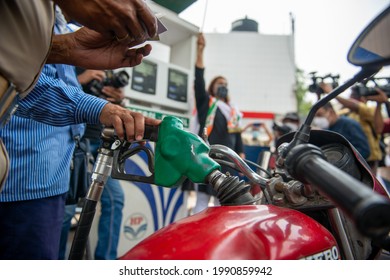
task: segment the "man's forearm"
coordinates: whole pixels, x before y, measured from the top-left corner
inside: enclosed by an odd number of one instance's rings
[[[359,109],[359,105],[358,103],[353,101],[350,99],[346,99],[342,97],[338,96],[336,98],[338,102],[339,102],[345,107],[351,110],[357,112]]]
[[[52,41],[51,49],[49,53],[48,58],[46,63],[51,64],[73,64],[70,53],[70,38],[69,34],[65,35],[54,35]]]
[[[203,51],[198,50],[197,56],[196,59],[196,66],[199,68],[204,68],[203,53]]]
[[[375,131],[377,134],[381,134],[383,130],[384,126],[384,122],[381,110],[381,105],[383,104],[378,102],[377,105],[374,116],[374,127]]]

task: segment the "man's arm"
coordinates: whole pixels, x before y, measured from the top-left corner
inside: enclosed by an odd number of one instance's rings
[[[31,93],[19,102],[19,107],[15,114],[22,117],[32,118],[37,121],[56,126],[62,126],[80,123],[100,123],[109,127],[114,127],[119,138],[124,139],[125,135],[128,141],[143,139],[145,124],[154,125],[159,125],[161,121],[154,119],[145,117],[140,113],[128,110],[118,105],[112,104],[105,100],[82,92],[79,88],[66,85],[62,80],[53,78],[41,73],[39,80]]]
[[[336,100],[339,102],[343,105],[343,107],[347,108],[354,112],[358,112],[359,108],[359,102],[355,100],[351,99],[347,99],[337,95]],[[331,84],[327,83],[319,83],[320,86],[326,94],[330,93],[333,89]]]
[[[204,68],[204,62],[203,57],[205,45],[205,42],[204,35],[201,33],[198,34],[197,45],[196,62],[196,67],[200,68]]]
[[[336,100],[343,105],[343,107],[347,108],[354,112],[358,112],[359,108],[359,101],[352,99],[348,99],[338,96],[337,95]]]
[[[384,122],[381,107],[382,109],[382,104],[387,102],[388,98],[385,92],[379,88],[374,89],[376,90],[378,94],[376,95],[366,96],[367,100],[369,100],[377,102],[377,104],[374,115],[374,128],[376,133],[381,135],[384,127]]]
[[[19,101],[19,106],[15,114],[21,117],[31,118],[36,121],[55,126],[63,126],[80,123],[99,123],[99,118],[100,112],[107,102],[94,96],[86,94],[78,87],[68,85],[60,79],[52,77],[46,74],[44,69],[36,85],[29,95]]]

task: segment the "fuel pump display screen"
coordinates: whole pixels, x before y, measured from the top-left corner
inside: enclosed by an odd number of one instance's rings
[[[167,97],[170,99],[181,102],[187,102],[187,94],[188,76],[187,74],[177,70],[173,69],[169,69],[168,78],[168,86]]]
[[[149,61],[144,60],[142,63],[137,66],[133,68],[132,83],[131,88],[136,91],[148,94],[156,95],[157,70],[157,64],[154,63]]]

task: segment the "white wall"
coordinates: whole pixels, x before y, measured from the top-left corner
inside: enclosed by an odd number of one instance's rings
[[[296,110],[296,99],[294,95],[295,69],[293,39],[291,35],[267,35],[251,32],[233,32],[224,34],[212,33],[205,33],[206,45],[204,54],[206,86],[210,82],[212,78],[218,75],[223,75],[228,79],[230,92],[232,97],[232,102],[238,105],[241,110],[255,112],[269,112],[277,114],[283,114],[287,112]]]

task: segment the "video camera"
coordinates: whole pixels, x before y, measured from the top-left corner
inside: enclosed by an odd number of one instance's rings
[[[333,81],[331,82],[332,88],[334,88],[338,87],[339,84],[338,81],[340,77],[341,76],[337,75],[328,74],[324,76],[317,76],[316,73],[318,72],[310,72],[309,74],[312,81],[312,82],[311,86],[310,84],[308,90],[313,93],[315,93],[318,95],[323,94],[324,92],[322,88],[321,88],[319,84],[325,80],[327,79],[331,79]]]
[[[277,132],[281,135],[287,134],[288,133],[292,131],[292,129],[286,125],[282,124],[283,125],[280,125],[275,122],[274,121],[272,128],[273,130]]]
[[[377,88],[378,88],[385,92],[385,93],[390,99],[390,77],[373,77],[369,79],[368,79],[363,82],[356,85],[351,88],[353,92],[360,96],[370,96],[377,95],[378,93],[376,89]],[[387,84],[379,84],[379,81],[382,81],[385,80]],[[373,85],[368,86],[369,83]]]
[[[108,97],[102,92],[103,87],[106,86],[110,86],[116,88],[121,88],[127,86],[129,83],[130,76],[127,72],[123,70],[118,72],[114,72],[113,70],[105,70],[106,76],[106,77],[103,81],[93,80],[87,84],[87,87],[92,94],[98,97],[106,99],[104,98]]]

